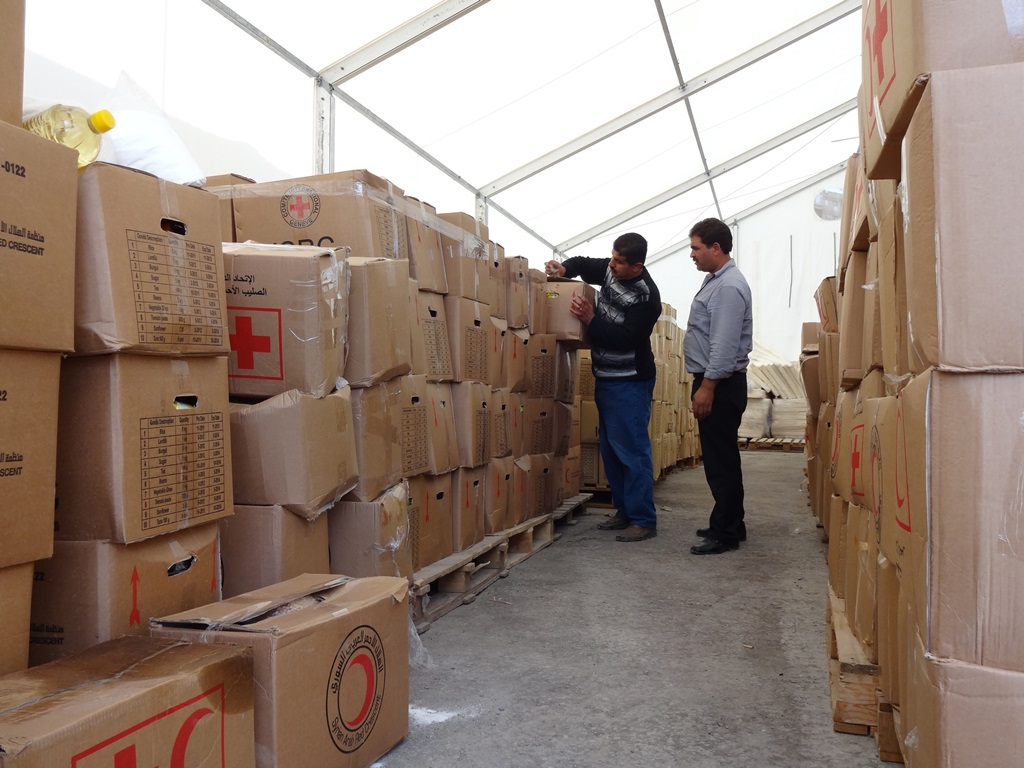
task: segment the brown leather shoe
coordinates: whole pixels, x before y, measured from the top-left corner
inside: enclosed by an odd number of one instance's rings
[[[598,530],[621,530],[626,529],[629,525],[629,518],[617,514],[597,524]]]
[[[616,536],[616,541],[625,542],[633,542],[640,541],[655,537],[657,534],[657,528],[648,528],[636,525],[631,525],[624,529],[622,533]]]

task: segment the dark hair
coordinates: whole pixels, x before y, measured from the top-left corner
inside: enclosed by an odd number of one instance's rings
[[[644,264],[647,253],[647,242],[645,238],[636,233],[626,233],[616,238],[613,244],[613,249],[628,263],[632,265],[637,263]]]
[[[704,245],[709,247],[717,242],[724,253],[731,254],[733,240],[731,230],[724,222],[716,218],[706,218],[693,225],[689,232],[690,237],[698,236]]]

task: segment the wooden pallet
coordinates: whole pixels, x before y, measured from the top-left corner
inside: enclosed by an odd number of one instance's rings
[[[801,451],[805,450],[806,443],[803,439],[789,438],[757,438],[748,440],[745,445],[740,444],[741,449],[752,450],[772,450],[788,452]]]
[[[415,572],[410,593],[412,619],[419,633],[426,632],[432,622],[460,605],[473,602],[478,594],[500,577],[507,575],[509,542],[508,537],[502,532],[485,538],[476,545],[431,564]]]
[[[876,700],[878,715],[878,723],[874,733],[879,759],[885,762],[905,763],[905,759],[902,753],[901,742],[898,735],[899,727],[899,710],[886,700],[882,694],[881,690],[876,690]]]
[[[517,565],[534,554],[553,543],[554,539],[552,512],[528,520],[504,532],[508,535],[508,547],[507,564],[508,568]]]
[[[579,516],[586,514],[586,506],[593,498],[593,494],[587,493],[580,493],[563,501],[562,504],[551,513],[553,522],[557,524],[568,525],[575,525],[578,521]],[[556,533],[555,540],[559,537]]]
[[[871,662],[863,647],[850,628],[845,611],[845,600],[838,598],[830,586],[827,613],[827,642],[833,727],[835,731],[854,734],[872,735],[878,724],[878,708],[876,696],[879,680],[879,668],[877,663]]]

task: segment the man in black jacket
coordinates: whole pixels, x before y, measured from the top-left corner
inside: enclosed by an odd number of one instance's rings
[[[583,296],[574,296],[570,312],[587,325],[592,352],[592,367],[595,380],[595,401],[598,409],[600,450],[616,513],[614,517],[598,525],[602,530],[620,530],[617,541],[640,541],[657,536],[657,522],[653,496],[654,479],[651,445],[648,430],[656,372],[650,337],[662,309],[659,289],[645,266],[648,242],[639,234],[627,233],[614,240],[611,259],[572,257],[563,262],[549,261],[545,265],[548,276],[576,278],[601,287],[596,309]]]

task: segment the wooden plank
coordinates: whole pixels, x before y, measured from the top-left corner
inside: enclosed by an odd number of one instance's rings
[[[876,699],[879,677],[879,669],[877,664],[870,662],[866,652],[851,630],[846,616],[845,601],[837,597],[830,585],[828,605],[826,611],[828,634],[830,697],[834,730],[850,733],[861,732],[857,728],[850,730],[850,726],[866,726],[874,729],[878,723],[878,708]]]
[[[502,576],[507,574],[507,562],[508,540],[503,534],[487,536],[482,542],[424,568],[414,574],[410,605],[413,622],[419,633],[425,632],[434,621],[460,605],[472,602],[481,591]]]
[[[896,733],[894,709],[893,705],[887,701],[882,694],[881,690],[876,689],[876,702],[878,710],[877,723],[874,733],[879,759],[885,762],[905,763],[901,743]]]
[[[553,523],[551,513],[529,520],[510,530],[508,557],[508,568],[514,567],[553,542]]]

